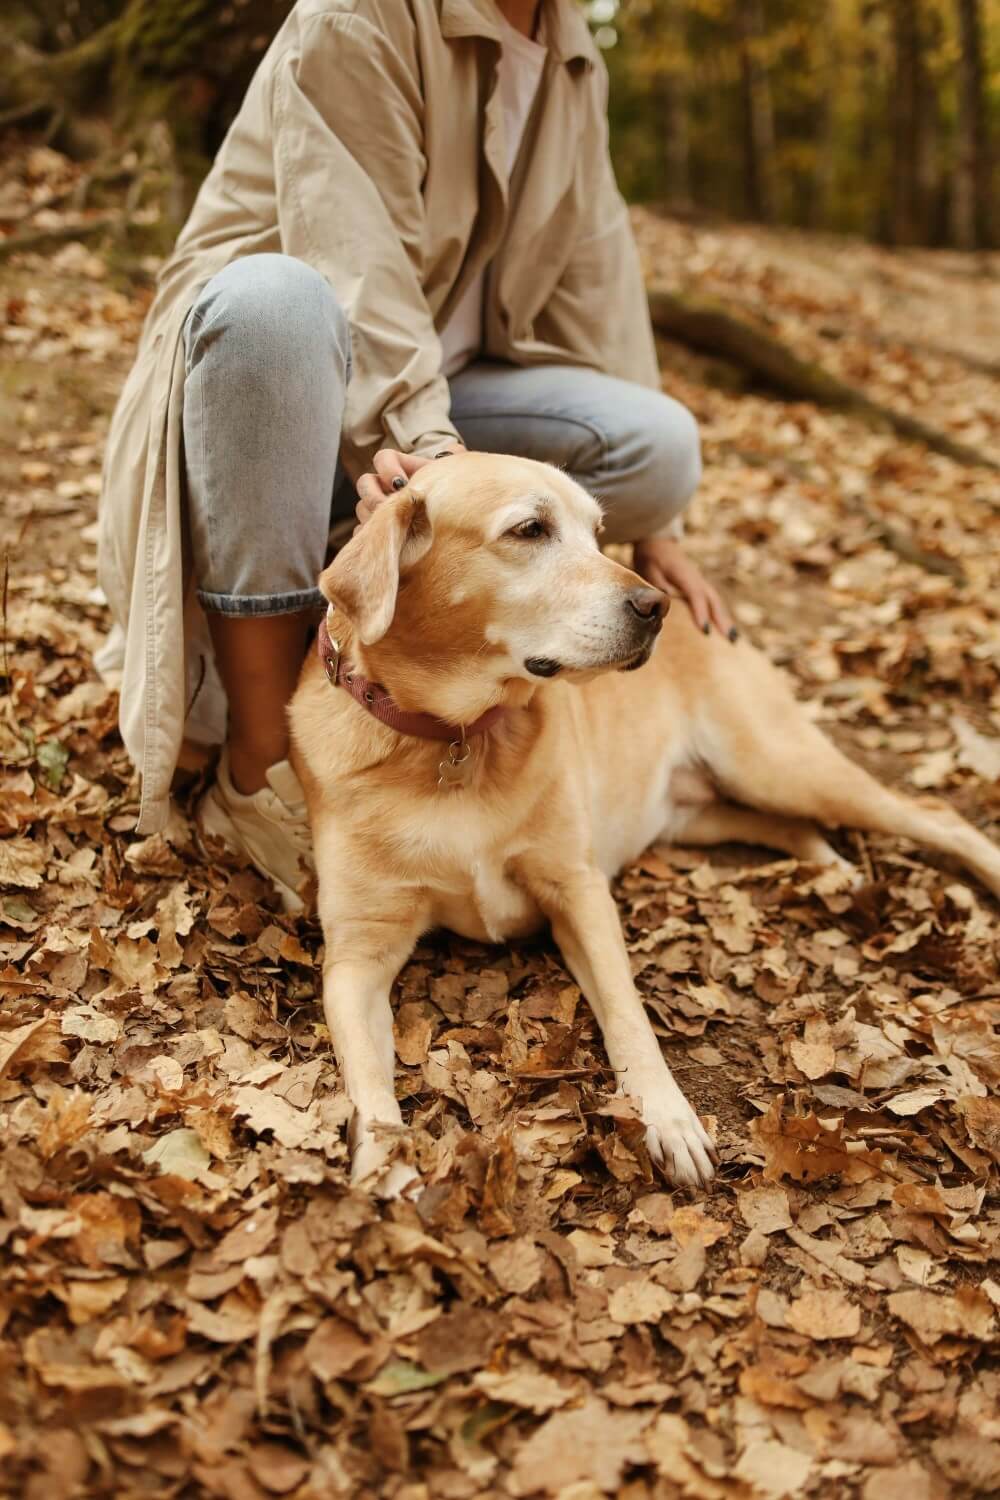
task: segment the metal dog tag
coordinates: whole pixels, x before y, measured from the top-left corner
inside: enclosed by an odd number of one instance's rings
[[[449,745],[448,758],[439,763],[438,789],[459,790],[468,784],[472,771],[472,749],[463,733],[462,740],[452,741]]]

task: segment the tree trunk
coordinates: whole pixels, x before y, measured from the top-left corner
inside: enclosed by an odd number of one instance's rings
[[[882,63],[877,43],[877,22],[884,0],[862,0],[859,13],[860,31],[860,95],[857,106],[860,118],[858,141],[858,157],[878,178],[889,173],[884,170],[886,125],[882,101],[883,86]],[[870,191],[866,173],[864,179],[854,176],[852,186],[854,201],[860,204],[858,226],[863,234],[874,240],[887,240],[890,236],[890,219],[887,194],[881,190]]]
[[[957,82],[958,110],[956,134],[956,156],[952,188],[951,227],[954,242],[960,249],[973,250],[980,246],[980,215],[985,219],[988,199],[985,141],[985,124],[981,22],[978,0],[956,0],[960,45]]]
[[[918,0],[892,0],[892,28],[894,59],[894,74],[891,104],[892,150],[891,209],[890,238],[895,245],[912,245],[919,241],[919,178],[921,157],[920,124],[921,68]]]
[[[690,207],[690,148],[688,122],[687,71],[689,64],[686,42],[683,0],[665,0],[658,13],[654,13],[659,25],[660,41],[666,50],[666,61],[657,79],[656,88],[663,126],[664,194],[666,203],[673,209],[684,211]]]
[[[57,104],[64,108],[83,108],[98,95],[106,82],[114,56],[118,22],[110,22],[70,49],[56,53],[45,53],[17,41],[10,41],[0,29],[0,103],[6,110],[21,106]]]
[[[777,218],[777,179],[775,134],[771,88],[762,53],[764,21],[762,0],[735,0],[737,29],[739,37],[745,126],[744,145],[746,205],[750,216],[768,224]]]
[[[832,31],[823,65],[822,94],[816,138],[816,163],[809,194],[807,214],[810,227],[820,229],[829,226],[837,176],[838,120],[837,101],[840,64],[837,32]]]
[[[941,159],[941,125],[936,84],[930,70],[922,61],[918,78],[919,96],[916,204],[916,229],[919,244],[938,244],[948,240],[947,201],[942,178]],[[929,50],[934,47],[934,40],[928,39],[925,44]]]
[[[18,25],[24,15],[33,17],[34,7],[26,0],[6,0],[0,26],[0,110],[35,104],[62,113],[107,119],[119,129],[137,128],[156,120],[166,121],[181,155],[200,159],[200,170],[213,153],[239,105],[259,57],[291,8],[292,0],[247,0],[235,6],[220,6],[216,0],[107,0],[108,21],[64,50],[47,50],[53,33],[73,35],[71,28],[48,25],[39,35],[36,15],[34,33]],[[64,1],[67,18],[80,12],[80,5]],[[37,45],[28,45],[18,37],[32,34]]]

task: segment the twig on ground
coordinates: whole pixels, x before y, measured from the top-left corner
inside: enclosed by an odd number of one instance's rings
[[[873,863],[867,841],[863,833],[857,830],[852,830],[852,839],[866,879],[869,884],[875,884],[875,875]]]
[[[966,574],[959,563],[942,555],[928,552],[919,547],[910,534],[862,501],[856,500],[851,507],[873,530],[882,544],[902,559],[929,572],[949,577],[959,584],[967,583]],[[776,462],[763,455],[734,446],[722,445],[718,451],[731,454],[748,467],[760,468],[785,478],[789,472],[795,474],[798,468],[793,461]],[[975,496],[976,500],[997,509],[997,504],[989,497]]]
[[[7,628],[8,614],[9,560],[9,554],[5,552],[3,562],[2,583],[0,583],[0,660],[2,660],[2,670],[8,694],[11,690],[11,682],[8,653],[8,632]]]
[[[117,213],[82,222],[63,225],[47,230],[12,236],[5,240],[0,240],[0,262],[18,253],[40,251],[61,243],[92,238],[107,232],[114,232],[120,225],[124,215]]]
[[[23,122],[43,113],[47,114],[58,108],[50,101],[38,100],[19,104],[4,111],[0,112],[0,130]]]
[[[884,546],[902,559],[931,573],[948,577],[961,585],[967,582],[966,574],[959,563],[950,558],[923,550],[909,533],[896,526],[863,501],[857,500],[854,508],[871,526]]]
[[[90,191],[94,185],[104,183],[110,184],[131,180],[134,171],[119,164],[109,168],[96,167],[93,171],[85,173],[70,185],[53,192],[17,212],[0,212],[0,221],[10,225],[26,224],[42,212],[57,208],[68,202],[74,210],[82,212],[85,208]]]

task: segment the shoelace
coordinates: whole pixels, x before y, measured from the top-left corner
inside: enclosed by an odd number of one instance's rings
[[[299,852],[308,852],[311,844],[311,836],[304,802],[298,802],[293,804],[285,803],[273,789],[266,788],[267,812],[280,824]]]

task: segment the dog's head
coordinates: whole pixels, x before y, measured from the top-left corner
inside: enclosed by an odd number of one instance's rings
[[[419,471],[406,489],[385,500],[319,579],[323,594],[347,617],[371,674],[391,682],[396,699],[462,723],[489,703],[510,697],[515,684],[560,676],[579,681],[605,670],[634,670],[649,658],[668,605],[666,597],[599,551],[600,509],[596,501],[563,473],[540,462],[476,453],[434,461]]]

